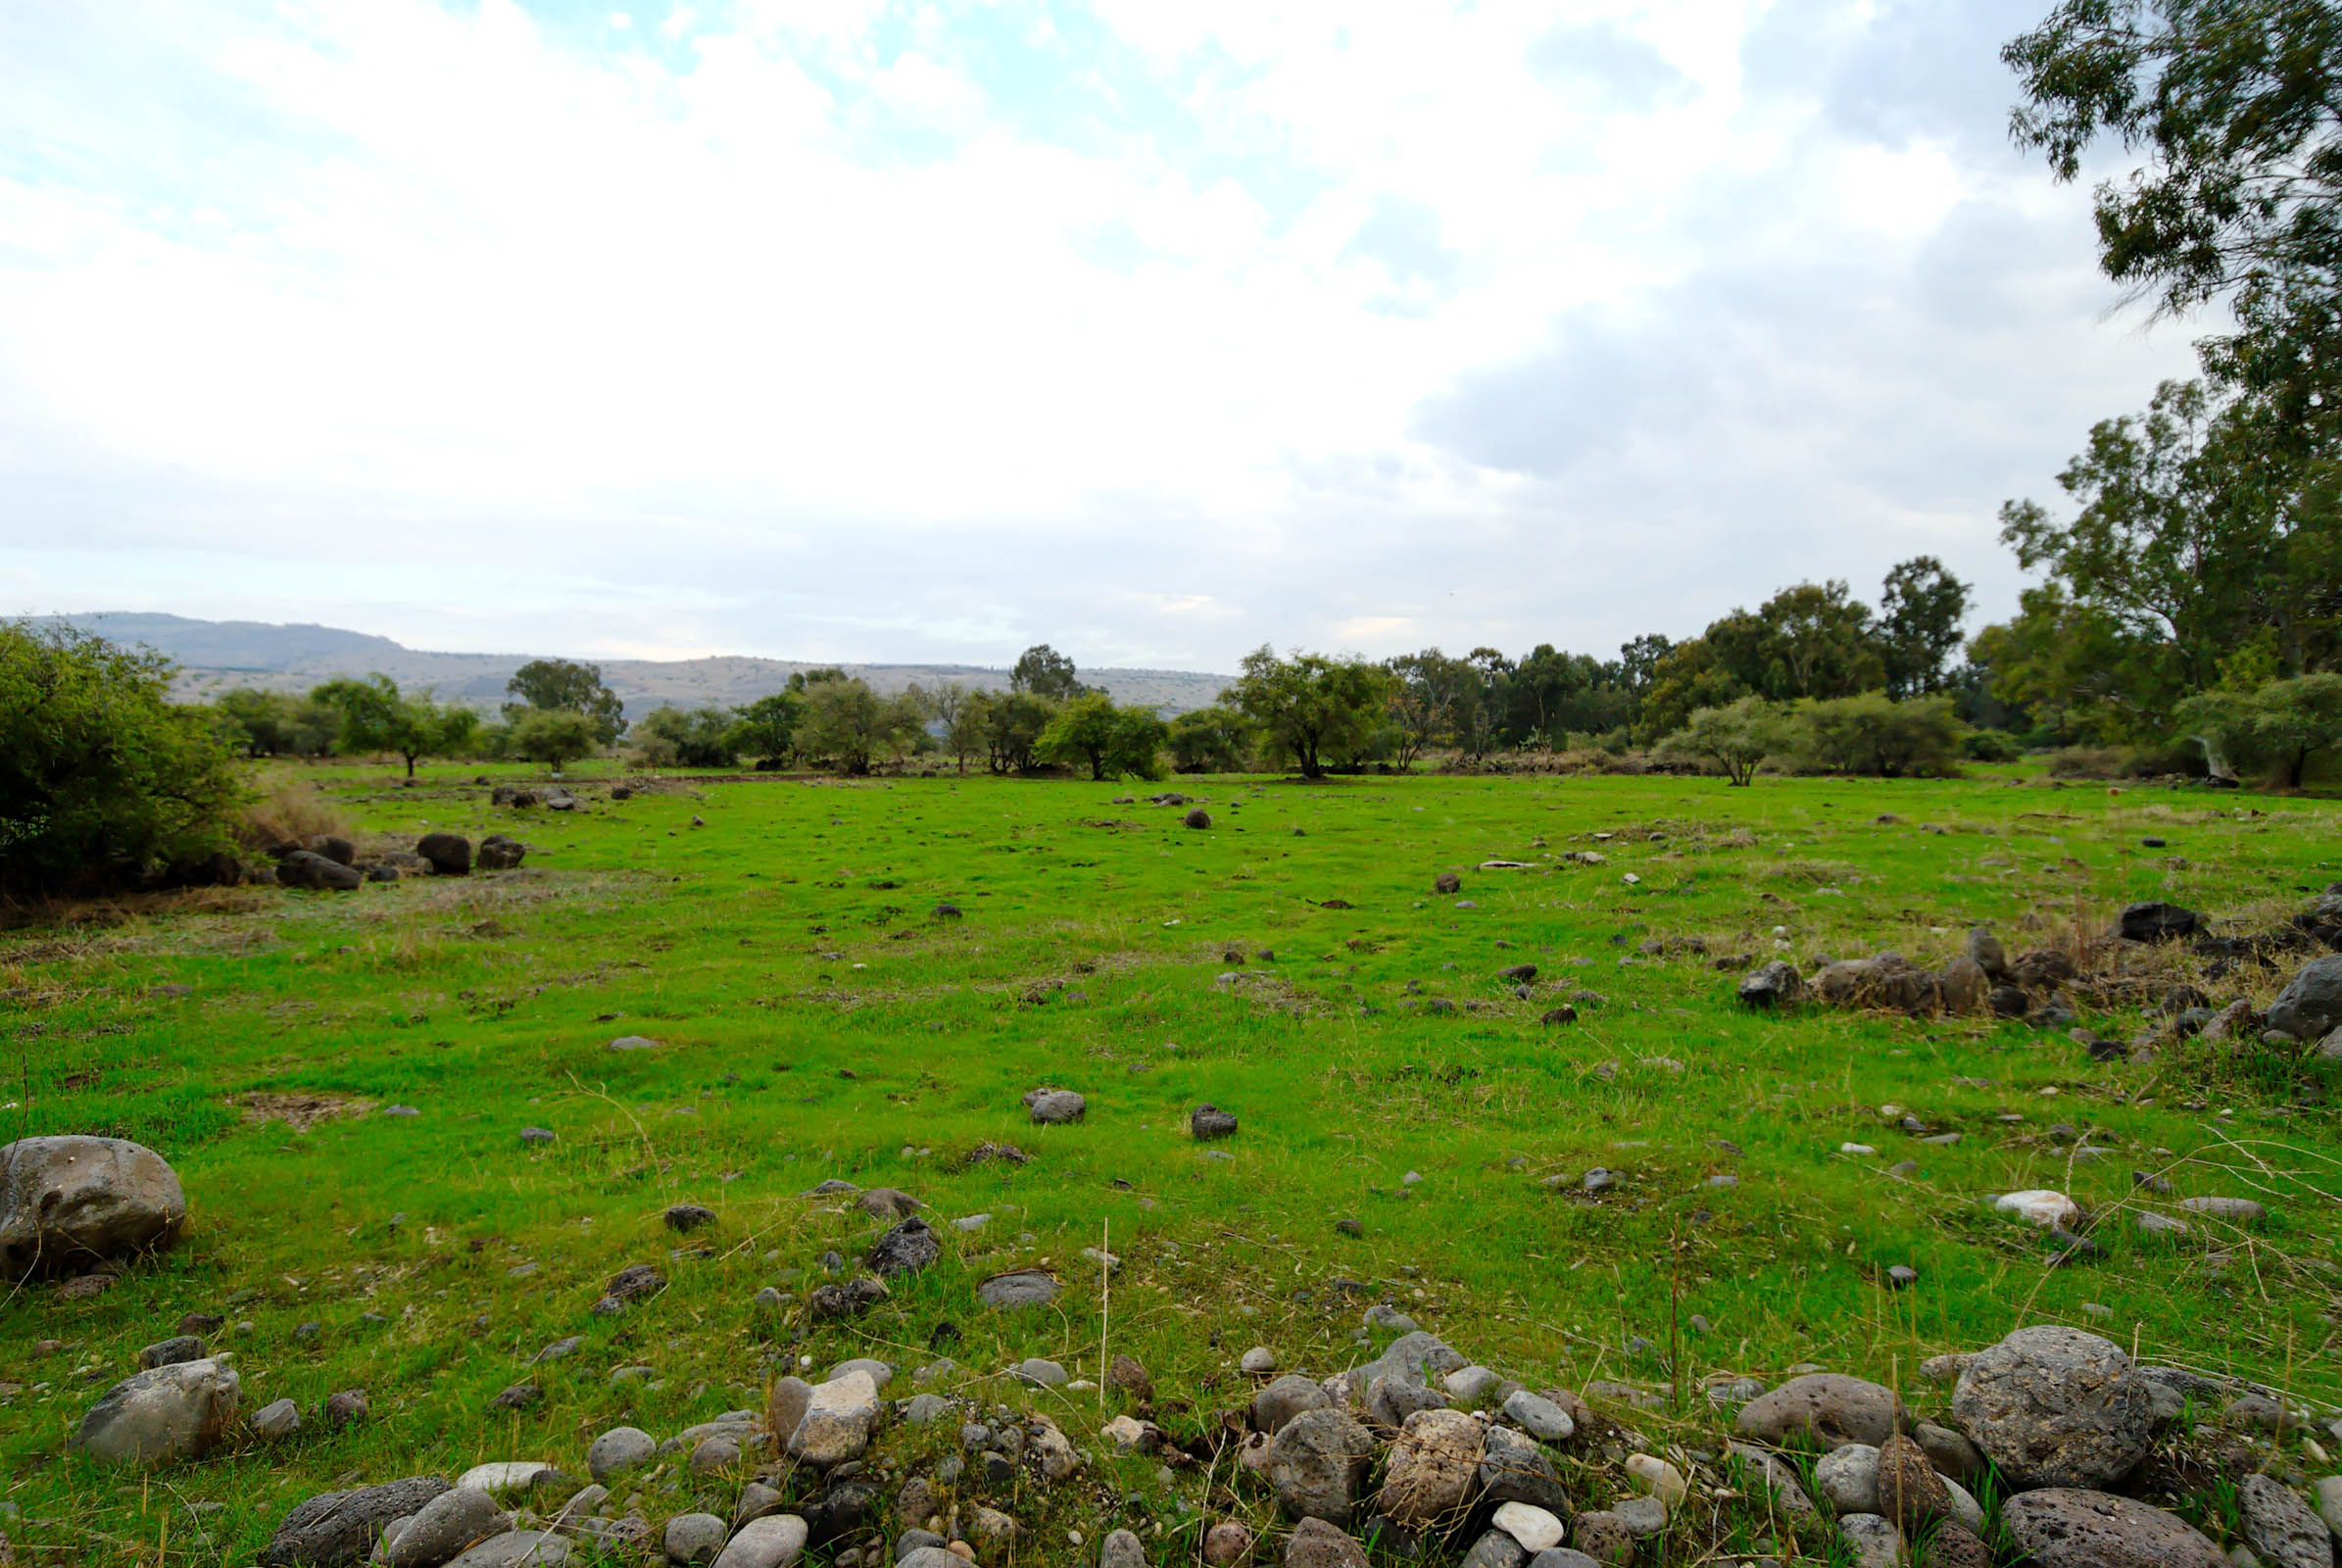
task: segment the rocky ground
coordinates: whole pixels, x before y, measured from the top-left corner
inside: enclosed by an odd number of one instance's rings
[[[2092,916],[1944,923],[1935,848],[1884,818],[1867,826],[1923,869],[1840,911],[1828,897],[1856,867],[1719,878],[1788,827],[1602,830],[1373,875],[1312,870],[1297,914],[1215,913],[1205,940],[1169,912],[1060,951],[1071,881],[1015,863],[1024,883],[868,865],[776,894],[712,797],[504,784],[476,822],[284,845],[252,897],[306,942],[269,992],[230,918],[178,933],[190,983],[124,950],[117,984],[72,989],[18,953],[18,989],[75,1026],[33,1035],[48,1084],[136,1050],[144,1078],[76,1130],[34,1131],[0,1149],[1,1435],[13,1446],[0,1521],[13,1560],[437,1565],[598,1561],[942,1568],[1021,1563],[1830,1564],[2331,1564],[2342,1503],[2328,1349],[2335,1298],[2325,1092],[2342,1050],[2342,885],[2235,902],[2135,898]],[[1335,806],[1276,820],[1260,794],[1081,800],[1075,854],[1248,901],[1265,856],[1375,855]],[[717,875],[744,890],[693,921],[693,963],[644,964],[633,994],[548,974],[583,942],[663,943]],[[591,886],[592,909],[561,914],[561,856],[600,833],[642,857],[709,844],[686,873]],[[794,997],[733,962],[785,921],[809,924]],[[127,1139],[146,1105],[182,1103],[220,1133]],[[362,962],[378,978],[340,1014],[315,1005]],[[171,1102],[152,1063],[187,1059],[201,1093]],[[525,1046],[512,1032],[539,995],[567,1009]],[[304,1043],[302,1064],[241,1044],[270,1030]],[[541,922],[544,962],[511,953],[513,921]],[[1329,1180],[1356,1143],[1374,1152],[1364,1180]],[[1022,825],[986,853],[1038,856]],[[974,809],[927,831],[964,839]]]

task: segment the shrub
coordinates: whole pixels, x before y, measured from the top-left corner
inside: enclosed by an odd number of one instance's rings
[[[520,710],[508,727],[508,751],[516,758],[545,762],[557,773],[568,761],[591,754],[599,744],[600,728],[597,720],[585,713],[563,710],[534,709]]]
[[[1884,777],[1942,776],[1955,772],[1969,728],[1956,717],[1950,697],[1938,696],[1896,702],[1877,692],[1806,704],[1800,709],[1810,761],[1824,770]]]
[[[235,814],[247,792],[234,761],[232,744],[200,709],[171,705],[167,691],[172,665],[160,655],[122,648],[66,626],[0,621],[0,893],[19,896],[96,891],[193,867],[229,850]]]
[[[2021,760],[2025,751],[2016,736],[2004,730],[1981,728],[1972,731],[1963,750],[1969,759],[1979,761],[2003,763]]]
[[[1731,786],[1748,786],[1758,765],[1768,758],[1790,748],[1797,731],[1783,709],[1752,695],[1723,706],[1694,710],[1683,729],[1668,737],[1659,748],[1660,760],[1697,760],[1715,763],[1723,769]]]
[[[711,705],[690,710],[665,706],[654,710],[631,727],[638,754],[647,765],[720,768],[737,766],[739,728],[729,710]]]

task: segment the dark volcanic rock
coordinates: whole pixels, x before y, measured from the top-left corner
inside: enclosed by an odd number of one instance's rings
[[[2164,942],[2194,935],[2205,929],[2202,917],[2194,911],[2168,903],[2149,902],[2130,905],[2122,911],[2119,924],[2120,935],[2125,940],[2137,942]]]
[[[1239,1129],[1237,1117],[1209,1103],[1196,1106],[1191,1117],[1191,1134],[1197,1141],[1210,1141],[1234,1136]]]
[[[384,1528],[391,1520],[418,1513],[424,1505],[449,1489],[449,1482],[438,1476],[420,1476],[377,1486],[317,1494],[293,1507],[261,1554],[261,1561],[274,1568],[333,1568],[365,1560]]]
[[[448,832],[436,832],[426,835],[417,842],[415,853],[429,864],[436,874],[455,876],[468,875],[472,867],[473,853],[470,841],[462,835]]]
[[[2226,1556],[2183,1519],[2148,1504],[2099,1492],[2076,1489],[2054,1488],[2023,1494],[2004,1502],[2000,1519],[2005,1529],[2035,1568],[2232,1568]]]
[[[942,1248],[939,1236],[925,1221],[914,1216],[903,1220],[888,1231],[874,1244],[866,1255],[868,1265],[883,1277],[918,1271],[941,1256]]]

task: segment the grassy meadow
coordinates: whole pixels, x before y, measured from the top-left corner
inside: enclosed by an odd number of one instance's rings
[[[512,832],[530,847],[520,870],[328,893],[222,889],[80,909],[0,930],[0,1137],[93,1131],[145,1142],[176,1167],[191,1205],[184,1243],[89,1300],[27,1284],[0,1301],[0,1522],[25,1559],[246,1564],[292,1503],[321,1489],[517,1457],[581,1469],[592,1437],[623,1421],[661,1435],[760,1400],[785,1358],[877,1355],[904,1371],[949,1355],[961,1370],[926,1387],[1049,1407],[1080,1444],[1120,1404],[1098,1391],[1014,1392],[994,1374],[1031,1355],[1098,1380],[1103,1357],[1127,1351],[1152,1373],[1164,1425],[1194,1431],[1247,1396],[1235,1360],[1254,1343],[1321,1375],[1365,1356],[1360,1312],[1382,1300],[1533,1388],[1614,1380],[1651,1391],[1655,1408],[1611,1407],[1655,1442],[1715,1447],[1705,1380],[1814,1363],[1896,1384],[1932,1408],[1916,1364],[2043,1319],[2088,1325],[2152,1358],[2250,1376],[2317,1403],[2342,1398],[2333,1352],[2341,1156],[2327,1068],[2234,1060],[2208,1045],[2117,1063],[2016,1021],[1741,1009],[1719,957],[1846,957],[1889,948],[1937,966],[1983,921],[2018,951],[2093,942],[2126,901],[2162,898],[2265,930],[2342,875],[2342,808],[2324,801],[2041,783],[2017,766],[1950,782],[1524,777],[1175,780],[1165,787],[962,778],[663,780],[623,804],[590,783],[574,815],[493,808],[467,767],[431,766],[413,790],[376,767],[303,771],[366,845],[407,848],[424,831]],[[249,1408],[291,1396],[306,1429],[149,1477],[102,1471],[64,1446],[81,1412],[188,1312],[221,1314]],[[1100,1451],[1087,1486],[996,1500],[1034,1531],[1019,1561],[1071,1561],[1118,1522],[1193,1559],[1198,1485]],[[806,1324],[805,1293],[885,1228],[839,1200],[802,1196],[827,1178],[903,1189],[929,1204],[946,1255],[858,1320]],[[2267,1226],[2184,1249],[2134,1234],[2132,1170],[2269,1203]],[[2054,1269],[2041,1235],[1992,1214],[1989,1194],[2058,1187],[2091,1207],[2100,1261]],[[980,1280],[1024,1265],[1060,1277],[1056,1303],[1011,1316],[979,1304]],[[629,1262],[655,1263],[672,1287],[614,1320],[589,1315],[605,1280]],[[1085,1123],[1030,1126],[1019,1097],[1044,1084],[1088,1096]],[[730,1494],[674,1467],[647,1490],[653,1518]],[[2147,1021],[2137,1001],[2081,1006],[2088,1027],[2126,1041]],[[2295,961],[2204,984],[2215,1001],[2272,994]],[[1221,1468],[1215,1506],[1265,1523],[1273,1502]],[[1233,1140],[1196,1144],[1187,1115],[1207,1101],[1242,1118]],[[326,1431],[317,1406],[353,1387],[371,1401],[364,1425]],[[1146,799],[1168,787],[1203,801],[1207,830]],[[546,1396],[523,1412],[490,1409],[500,1389],[534,1379]],[[686,1238],[660,1216],[687,1201],[720,1216]],[[1028,1162],[967,1159],[984,1143],[1016,1145]],[[574,1335],[577,1353],[532,1368],[538,1349]],[[2068,1128],[2115,1154],[2076,1161]],[[1499,970],[1537,965],[1526,999]]]

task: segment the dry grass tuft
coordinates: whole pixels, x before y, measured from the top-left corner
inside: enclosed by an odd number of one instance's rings
[[[236,830],[237,841],[249,850],[264,851],[281,843],[305,843],[321,833],[349,839],[354,835],[341,810],[324,797],[314,782],[279,776],[264,780],[264,790],[247,808]]]

